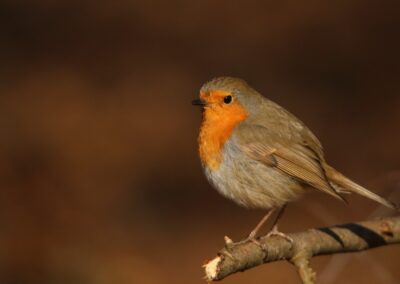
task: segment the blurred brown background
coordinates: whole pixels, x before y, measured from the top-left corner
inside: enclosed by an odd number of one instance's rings
[[[400,105],[399,6],[398,1],[187,1],[33,1],[2,0],[0,4],[0,185],[0,283],[83,283],[87,284],[136,283],[204,283],[201,265],[222,247],[224,234],[237,240],[245,236],[265,212],[241,209],[218,195],[204,179],[197,155],[196,138],[200,121],[200,111],[190,105],[202,84],[214,76],[227,75],[242,77],[265,95],[289,109],[310,126],[325,145],[328,161],[358,182],[400,203]],[[319,273],[320,283],[400,283],[400,248],[392,246],[358,254],[320,257],[313,260],[313,266]],[[281,222],[281,230],[288,232],[393,213],[385,210],[376,211],[377,205],[366,199],[350,197],[350,205],[346,206],[316,192],[290,206]],[[223,283],[299,283],[295,269],[283,262],[263,266],[228,278]]]

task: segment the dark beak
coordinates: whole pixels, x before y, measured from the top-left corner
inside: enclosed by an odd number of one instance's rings
[[[206,102],[200,99],[196,99],[192,101],[192,105],[203,106],[207,105],[206,104]]]

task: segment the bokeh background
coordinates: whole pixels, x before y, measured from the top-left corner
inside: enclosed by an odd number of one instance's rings
[[[218,195],[205,180],[198,160],[196,140],[201,112],[190,104],[204,82],[216,76],[227,75],[242,77],[265,95],[289,109],[310,126],[324,144],[328,160],[346,174],[380,194],[400,203],[400,62],[399,49],[400,8],[397,1],[242,1],[137,1],[43,0],[37,1],[1,0],[0,5],[0,195],[0,283],[121,284],[204,283],[201,265],[222,247],[224,234],[236,240],[245,236],[265,212],[241,209]],[[391,246],[357,254],[319,257],[313,260],[313,266],[318,271],[320,283],[400,283],[400,247]],[[286,232],[392,214],[368,200],[353,196],[347,206],[316,192],[290,206],[281,222],[281,229]],[[299,283],[295,269],[286,262],[265,265],[227,278],[223,283]]]

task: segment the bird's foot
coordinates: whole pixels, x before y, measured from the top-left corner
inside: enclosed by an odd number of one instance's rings
[[[262,247],[262,246],[257,237],[256,238],[256,234],[255,232],[251,232],[247,238],[241,241],[241,242],[245,243],[248,242],[252,242],[257,245]]]
[[[255,237],[251,236],[248,237],[242,240],[235,242],[227,236],[224,237],[225,244],[227,247],[231,247],[243,244],[248,242],[252,242],[258,244],[259,242]]]
[[[252,232],[253,233],[250,233],[248,237],[242,240],[237,242],[233,242],[233,240],[226,236],[224,238],[225,244],[227,248],[231,248],[235,246],[251,242],[258,246],[262,251],[266,252],[266,249],[256,236],[256,234]]]
[[[283,238],[288,241],[288,242],[292,244],[293,243],[293,239],[287,235],[279,231],[277,226],[275,225],[272,229],[266,236],[266,238],[268,238],[272,236],[278,236]]]

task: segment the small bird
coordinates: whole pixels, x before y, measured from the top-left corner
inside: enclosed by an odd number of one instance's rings
[[[202,106],[202,121],[198,138],[200,159],[206,176],[212,185],[224,196],[245,207],[268,210],[267,213],[251,232],[246,240],[256,240],[257,232],[275,211],[279,212],[268,235],[279,235],[290,240],[287,236],[278,231],[277,223],[282,214],[286,204],[297,199],[305,193],[315,189],[326,193],[339,200],[344,201],[343,194],[356,193],[373,200],[389,208],[398,209],[395,204],[355,183],[327,164],[325,160],[322,145],[315,135],[299,119],[282,107],[263,96],[247,84],[244,80],[230,77],[220,77],[207,82],[201,87],[199,99],[193,100],[192,104]]]

